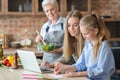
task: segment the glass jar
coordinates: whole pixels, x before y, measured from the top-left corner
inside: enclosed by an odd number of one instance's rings
[[[2,42],[0,42],[0,60],[4,59],[3,58],[3,51]]]

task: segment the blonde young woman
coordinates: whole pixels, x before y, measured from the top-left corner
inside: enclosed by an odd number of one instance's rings
[[[57,62],[60,62],[64,64],[72,64],[77,61],[77,60],[81,54],[84,43],[84,41],[79,29],[80,25],[79,27],[79,22],[82,17],[82,14],[79,12],[81,11],[75,10],[73,11],[72,11],[68,14],[66,20],[67,18],[66,25],[65,33],[64,40],[64,52],[63,56],[58,59]]]
[[[111,80],[111,76],[115,73],[115,64],[113,54],[109,45],[109,39],[110,35],[104,23],[101,19],[97,14],[89,14],[91,15],[87,15],[83,17],[80,21],[80,30],[84,38],[87,40],[83,49],[82,54],[79,58],[77,62],[71,66],[69,66],[69,68],[66,72],[66,77],[71,77],[82,76],[87,77],[91,80]],[[117,80],[119,79],[114,79]]]

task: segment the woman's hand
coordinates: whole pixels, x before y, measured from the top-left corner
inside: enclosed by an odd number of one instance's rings
[[[76,70],[76,68],[74,66],[70,65],[66,65],[59,62],[56,62],[55,65],[54,74],[58,74],[68,72],[75,72]]]
[[[59,74],[58,65],[60,64],[58,63],[55,64],[54,74],[57,74],[55,75]]]
[[[41,36],[39,35],[37,35],[35,41],[38,42],[43,42],[41,40]]]
[[[53,68],[54,66],[54,64],[47,62],[49,61],[45,61],[41,63],[41,66],[46,66],[50,68]]]
[[[45,61],[41,63],[41,66],[47,66],[51,63],[47,62],[49,61]]]
[[[53,51],[48,51],[51,53],[61,53],[62,52],[62,48],[59,48],[55,49],[51,50]]]
[[[36,40],[34,41],[39,42],[43,42],[41,43],[46,44],[43,39],[42,36],[41,37],[37,31],[38,35],[36,36]]]
[[[62,70],[64,70],[63,66],[65,65],[59,62],[55,62],[57,63],[54,63],[54,68],[55,66],[54,70],[54,74],[57,74],[55,75],[65,72]]]
[[[48,52],[53,53],[57,53],[58,52],[57,49],[53,49],[52,51],[48,51]]]
[[[65,77],[78,77],[78,76],[77,72],[66,72],[65,75]]]
[[[88,71],[83,71],[79,72],[66,72],[64,76],[67,77],[86,77],[88,75],[87,72]]]
[[[70,70],[71,66],[70,68],[71,65],[65,65],[59,62],[56,62],[55,65],[54,74],[59,74],[64,73]]]

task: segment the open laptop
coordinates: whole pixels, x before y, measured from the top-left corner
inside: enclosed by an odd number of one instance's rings
[[[39,65],[36,57],[34,52],[21,50],[17,50],[18,56],[19,56],[22,63],[24,69],[27,70],[28,70],[36,72],[44,73],[49,72],[53,72],[53,69],[49,68],[44,69],[44,70],[40,68],[40,65]]]

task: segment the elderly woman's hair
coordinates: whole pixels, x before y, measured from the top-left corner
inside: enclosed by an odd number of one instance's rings
[[[44,6],[48,4],[51,4],[57,7],[59,11],[58,3],[57,0],[43,0],[42,3],[42,7],[44,10]]]

